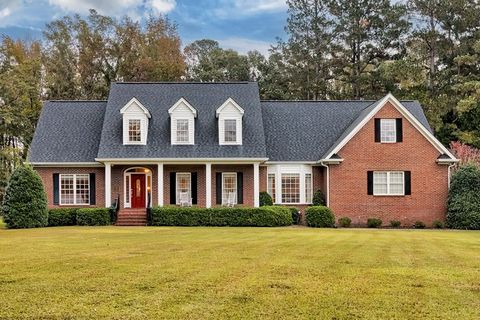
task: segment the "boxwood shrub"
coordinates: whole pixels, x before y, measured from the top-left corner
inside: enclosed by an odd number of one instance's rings
[[[292,224],[292,218],[290,210],[288,208],[277,206],[265,206],[258,208],[246,208],[242,207],[234,208],[225,208],[221,207],[215,208],[195,208],[167,206],[168,207],[158,207],[152,208],[152,225],[157,226],[167,225],[168,226],[252,226],[265,227],[286,226]]]
[[[294,207],[285,207],[288,208],[290,210],[292,217],[293,224],[299,224],[300,222],[300,214],[298,208]]]
[[[48,214],[48,226],[68,226],[75,225],[76,223],[76,214],[77,208],[56,208],[54,209],[49,209]]]
[[[383,222],[381,219],[377,218],[368,218],[367,220],[367,224],[368,228],[380,228],[382,226]]]
[[[348,217],[342,217],[338,219],[338,225],[343,228],[349,228],[351,225],[352,220]]]
[[[333,213],[330,208],[323,206],[314,206],[306,208],[306,217],[307,225],[313,227],[335,227],[335,218]]]
[[[82,208],[77,210],[77,224],[81,226],[102,226],[111,224],[109,208]]]
[[[273,200],[269,193],[265,192],[260,192],[259,197],[259,202],[260,206],[272,206],[273,204]]]

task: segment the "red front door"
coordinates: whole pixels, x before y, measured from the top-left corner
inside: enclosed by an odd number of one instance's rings
[[[131,177],[131,186],[132,194],[131,192],[132,197],[131,200],[132,208],[145,208],[146,206],[146,200],[145,179],[145,175],[141,174],[132,174]]]

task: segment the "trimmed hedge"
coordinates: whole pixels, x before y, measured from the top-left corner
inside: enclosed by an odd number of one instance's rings
[[[285,207],[288,208],[290,211],[292,216],[293,224],[297,225],[298,224],[300,223],[300,214],[298,208],[294,207]]]
[[[269,193],[265,192],[260,192],[259,197],[259,203],[261,207],[264,206],[272,206],[273,204],[273,200]]]
[[[367,220],[367,224],[368,228],[380,228],[382,226],[383,222],[381,219],[377,218],[368,218]]]
[[[292,225],[292,218],[290,210],[288,208],[277,206],[266,206],[258,208],[225,208],[221,207],[215,208],[192,208],[168,206],[166,207],[158,207],[152,208],[152,225],[157,226],[247,226],[270,227]]]
[[[75,225],[76,223],[76,214],[77,208],[56,208],[54,209],[49,209],[48,214],[48,226],[68,226]]]
[[[6,188],[2,206],[4,221],[8,228],[30,228],[47,226],[48,220],[47,200],[41,178],[33,168],[27,165],[22,165],[15,170],[12,175]]]
[[[110,213],[109,208],[81,208],[76,211],[77,215],[77,224],[80,226],[103,226],[111,224]]]
[[[330,208],[323,206],[314,206],[306,208],[306,217],[307,225],[313,227],[335,227],[335,218],[333,213]]]

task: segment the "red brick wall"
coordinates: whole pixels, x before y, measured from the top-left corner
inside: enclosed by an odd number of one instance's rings
[[[201,207],[205,207],[206,203],[205,192],[205,165],[164,165],[164,205],[170,205],[170,172],[197,172],[197,205]],[[211,190],[214,192],[214,189]]]
[[[218,206],[216,203],[216,172],[243,172],[243,205],[245,206],[254,207],[253,188],[253,164],[248,165],[212,165],[212,206]]]
[[[357,225],[365,225],[368,217],[377,217],[383,220],[384,225],[388,225],[391,220],[400,220],[404,226],[411,226],[415,221],[420,220],[430,225],[434,220],[444,220],[448,190],[448,169],[446,165],[438,165],[435,161],[440,154],[422,134],[413,127],[407,119],[403,119],[403,142],[399,143],[383,144],[374,142],[374,120],[373,118],[340,150],[339,154],[344,160],[340,165],[330,165],[330,205],[337,218],[347,216],[351,218],[353,223]],[[367,195],[367,174],[368,170],[390,170],[411,171],[411,195],[401,196],[379,196]],[[398,118],[402,115],[391,105],[387,103],[377,114],[374,118]]]
[[[43,183],[47,197],[48,208],[70,207],[68,205],[62,206],[53,204],[53,173],[66,174],[86,174],[95,173],[96,193],[96,205],[92,206],[86,205],[82,205],[70,206],[75,208],[84,207],[105,207],[104,190],[104,168],[102,167],[79,168],[73,167],[69,168],[65,168],[35,167],[35,169],[39,174],[43,182]]]

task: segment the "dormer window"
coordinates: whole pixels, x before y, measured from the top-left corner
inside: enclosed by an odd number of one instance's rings
[[[218,119],[219,135],[219,145],[242,145],[242,120],[244,111],[231,97],[223,104],[217,109],[216,114]]]
[[[195,133],[194,134],[195,123],[195,119],[197,115],[197,111],[183,98],[182,98],[174,104],[169,110],[169,112],[171,119],[171,145],[193,145]]]
[[[123,117],[123,145],[146,145],[147,140],[149,119],[152,117],[149,112],[136,98],[132,98],[120,111]]]

